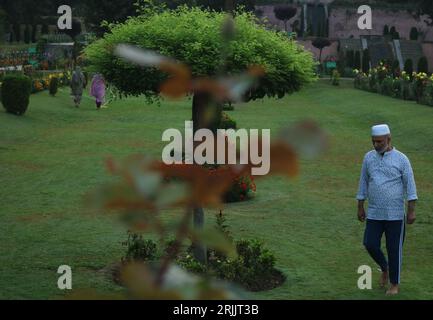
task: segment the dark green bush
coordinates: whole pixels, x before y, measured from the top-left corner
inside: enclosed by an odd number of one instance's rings
[[[151,240],[143,240],[142,236],[134,233],[128,232],[128,240],[122,244],[127,247],[127,251],[125,257],[122,258],[122,261],[146,261],[155,259],[157,255],[157,246],[155,242]]]
[[[221,260],[217,260],[213,262],[216,273],[219,277],[239,284],[252,291],[256,291],[269,288],[270,284],[272,288],[272,282],[276,281],[276,278],[281,277],[280,281],[285,278],[279,271],[275,269],[275,256],[268,250],[263,247],[263,243],[258,240],[240,240],[236,242],[236,247],[238,255],[238,259],[232,260],[227,259]]]
[[[57,93],[58,89],[58,85],[59,81],[57,77],[53,77],[50,82],[49,89],[49,91],[50,95],[55,96]]]
[[[275,268],[275,256],[267,249],[263,248],[263,242],[256,240],[242,240],[236,241],[236,249],[239,256],[235,259],[229,259],[223,255],[213,250],[208,250],[208,266],[199,263],[193,256],[191,247],[187,252],[177,260],[177,264],[191,272],[199,274],[205,274],[236,283],[252,291],[259,291],[273,288],[285,280],[285,276]]]
[[[23,115],[26,111],[28,107],[31,90],[31,80],[29,77],[20,75],[9,75],[4,77],[2,87],[2,91],[1,100],[3,105],[7,112],[17,115]]]
[[[244,175],[234,180],[234,181],[231,187],[224,195],[224,202],[227,203],[245,201],[253,198],[255,194],[256,190],[256,185],[253,176],[248,175]]]
[[[177,264],[189,271],[200,274],[204,274],[233,282],[238,284],[252,291],[257,291],[275,288],[285,280],[285,275],[275,268],[275,256],[267,249],[263,247],[263,242],[256,240],[240,240],[235,242],[236,251],[238,255],[236,259],[230,259],[224,254],[212,249],[208,250],[208,264],[204,265],[198,262],[193,255],[191,246],[184,252],[179,255],[176,261]],[[224,215],[221,211],[216,217],[216,229],[225,235],[229,241],[233,242],[233,238],[228,226]]]

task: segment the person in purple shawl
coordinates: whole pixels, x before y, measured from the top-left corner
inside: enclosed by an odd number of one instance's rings
[[[104,101],[105,94],[105,90],[106,86],[105,87],[105,82],[101,74],[95,74],[92,80],[90,95],[96,98],[96,106],[99,110],[101,106]]]

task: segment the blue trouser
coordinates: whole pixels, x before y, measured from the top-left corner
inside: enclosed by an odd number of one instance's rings
[[[400,284],[400,276],[402,261],[402,252],[405,233],[405,227],[404,220],[391,221],[383,220],[375,220],[367,219],[366,227],[364,237],[364,245],[370,255],[380,267],[382,271],[389,271],[389,276],[391,284]],[[389,262],[388,263],[381,249],[381,241],[383,233],[385,233],[388,258]]]

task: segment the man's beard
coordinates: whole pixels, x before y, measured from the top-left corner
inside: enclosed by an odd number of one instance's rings
[[[378,149],[375,148],[376,152],[380,153],[381,154],[385,153],[389,146],[388,144],[386,145],[382,148],[378,150]]]

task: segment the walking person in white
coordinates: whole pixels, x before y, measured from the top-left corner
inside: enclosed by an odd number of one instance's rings
[[[391,133],[387,124],[372,126],[372,142],[375,150],[370,151],[365,155],[362,167],[357,197],[358,203],[358,218],[362,223],[367,219],[363,243],[370,255],[383,271],[380,282],[381,287],[388,286],[388,280],[391,284],[386,293],[388,295],[394,295],[399,293],[400,276],[402,263],[402,253],[405,231],[405,198],[408,202],[406,223],[411,224],[415,223],[415,204],[418,199],[414,177],[410,161],[406,156],[391,145]],[[385,232],[388,262],[381,249],[381,240]],[[368,207],[367,216],[364,209],[364,201],[368,199]]]

